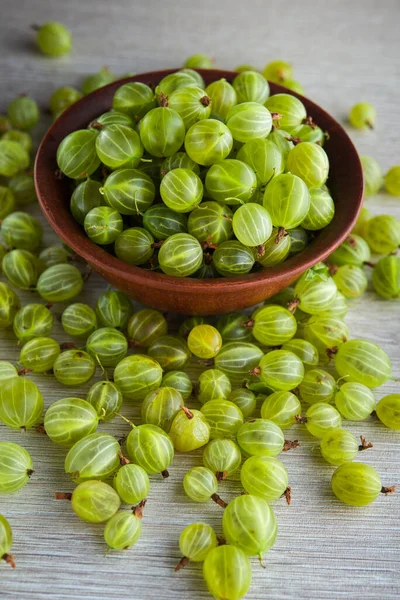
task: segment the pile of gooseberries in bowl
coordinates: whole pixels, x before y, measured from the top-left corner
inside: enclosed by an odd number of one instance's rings
[[[362,200],[362,171],[356,150],[340,125],[315,104],[267,80],[259,73],[185,69],[150,73],[115,82],[83,98],[63,113],[45,136],[36,159],[36,188],[46,218],[68,245],[115,286],[152,307],[193,314],[215,314],[252,305],[274,295],[328,255],[345,239],[355,222]]]

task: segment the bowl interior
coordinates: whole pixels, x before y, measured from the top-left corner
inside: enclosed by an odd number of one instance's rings
[[[140,81],[154,88],[164,76],[178,69],[171,69],[138,75],[112,83],[88,95],[66,110],[48,131],[43,139],[37,154],[35,166],[35,181],[38,198],[45,216],[54,230],[72,249],[112,283],[119,281],[131,282],[132,286],[151,286],[160,291],[178,295],[182,293],[200,294],[227,291],[239,294],[243,290],[257,289],[260,285],[267,291],[270,283],[274,293],[292,281],[304,271],[325,258],[345,239],[355,222],[362,204],[363,188],[362,170],[357,151],[345,131],[328,113],[311,101],[277,84],[270,83],[271,94],[284,92],[293,94],[302,100],[308,113],[321,128],[330,134],[324,146],[330,160],[330,171],[328,186],[335,201],[336,211],[333,221],[313,239],[304,251],[291,257],[282,264],[265,270],[238,277],[202,280],[191,278],[176,278],[128,265],[88,239],[84,231],[74,219],[69,211],[70,189],[65,180],[57,178],[56,152],[59,144],[65,136],[73,131],[86,128],[90,122],[104,112],[110,110],[114,93],[121,84],[131,81]],[[238,73],[211,69],[199,71],[207,84],[223,77],[231,82]],[[251,305],[250,297],[243,305]]]

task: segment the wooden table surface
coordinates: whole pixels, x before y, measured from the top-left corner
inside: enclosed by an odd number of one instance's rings
[[[294,62],[296,78],[304,84],[306,94],[343,122],[351,105],[364,99],[371,101],[379,113],[375,132],[349,132],[361,152],[376,157],[384,169],[400,161],[399,89],[400,85],[399,0],[318,0],[263,2],[259,0],[156,1],[104,0],[16,0],[4,3],[0,25],[0,110],[4,113],[8,101],[21,92],[31,93],[45,110],[50,93],[61,84],[79,84],[84,76],[107,64],[116,74],[179,66],[187,55],[201,51],[214,55],[218,66],[230,68],[244,62],[262,66],[271,59],[282,58]],[[189,467],[201,463],[200,455],[176,457],[169,480],[153,477],[141,541],[130,551],[105,555],[102,528],[78,520],[67,503],[54,501],[55,491],[72,491],[73,485],[63,471],[64,450],[33,431],[23,434],[0,427],[0,439],[21,443],[32,453],[36,471],[30,483],[16,496],[0,496],[0,512],[8,517],[14,530],[17,571],[0,564],[0,599],[5,600],[73,599],[112,600],[201,600],[208,598],[199,565],[192,565],[175,575],[172,569],[180,557],[177,540],[183,527],[194,521],[207,521],[221,533],[221,510],[218,506],[194,504],[183,495],[182,478]],[[279,523],[278,541],[265,558],[265,570],[253,559],[253,582],[248,600],[281,599],[394,599],[400,597],[400,488],[395,496],[380,498],[368,508],[349,508],[336,501],[329,488],[333,469],[320,458],[317,441],[307,436],[299,426],[290,430],[290,437],[300,438],[301,447],[283,456],[294,494],[290,508],[282,500],[273,504]],[[400,302],[385,302],[370,291],[353,304],[346,320],[354,337],[365,337],[381,345],[390,354],[395,375],[400,377]],[[371,418],[364,422],[344,425],[357,435],[364,434],[375,446],[361,458],[378,469],[385,485],[400,484],[400,437]],[[73,30],[74,44],[72,55],[59,59],[46,59],[35,52],[30,24],[59,19]],[[50,377],[31,377],[41,387],[47,406],[56,399],[76,395],[83,397],[87,388],[64,389]],[[381,194],[366,201],[372,213],[388,213],[400,215],[400,200]],[[17,360],[19,351],[13,334],[1,332],[0,358]],[[80,299],[93,304],[107,283],[93,276]],[[219,490],[227,501],[241,490],[238,481],[226,481]],[[126,424],[116,421],[99,429],[121,435],[127,432]],[[377,399],[388,393],[399,391],[399,384],[392,382],[377,390]],[[138,406],[126,403],[123,413],[134,419],[138,414]],[[55,336],[60,342],[68,339],[57,324]],[[46,228],[46,241],[54,241],[54,235]],[[28,293],[21,295],[26,303],[34,298]]]

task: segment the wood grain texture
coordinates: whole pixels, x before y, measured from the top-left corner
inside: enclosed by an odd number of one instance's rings
[[[4,6],[0,28],[1,109],[18,93],[31,92],[45,109],[49,94],[61,84],[79,84],[84,76],[106,64],[118,73],[178,66],[186,56],[198,51],[209,51],[222,67],[231,68],[243,61],[261,66],[274,57],[292,60],[307,95],[342,121],[353,103],[366,98],[378,108],[378,126],[373,133],[350,133],[361,153],[374,155],[385,168],[400,162],[398,92],[400,81],[399,0],[314,1],[265,3],[260,0],[237,1],[216,0],[162,2],[158,0],[137,1],[73,0],[66,2],[43,0],[16,0]],[[67,503],[54,501],[54,491],[70,491],[74,487],[62,471],[65,451],[32,431],[22,434],[0,427],[0,439],[19,442],[32,453],[36,471],[30,482],[18,495],[0,498],[0,512],[8,517],[14,529],[17,571],[0,565],[0,598],[6,600],[123,600],[185,600],[209,598],[198,565],[190,565],[176,576],[172,569],[179,559],[178,540],[181,529],[190,522],[204,520],[221,532],[221,510],[218,506],[198,505],[187,500],[182,491],[181,479],[190,466],[201,463],[200,454],[176,457],[169,480],[154,477],[144,520],[144,533],[139,543],[128,552],[105,555],[101,526],[88,525],[76,519]],[[342,506],[330,493],[330,478],[334,469],[321,460],[316,443],[298,425],[287,436],[299,438],[302,447],[283,455],[293,489],[293,504],[288,508],[283,501],[273,503],[279,523],[278,542],[265,558],[265,571],[252,559],[254,577],[248,600],[285,599],[399,599],[400,494],[380,499],[369,507],[358,509]],[[347,319],[352,336],[367,337],[382,346],[391,356],[395,376],[400,376],[400,304],[382,301],[372,291],[353,304]],[[400,484],[400,437],[371,418],[364,422],[345,425],[349,430],[374,442],[374,447],[360,458],[379,469],[384,484]],[[51,61],[34,52],[29,25],[53,19],[66,23],[74,33],[74,52],[68,57]],[[55,384],[53,379],[35,375],[48,405],[54,400],[75,394],[83,397],[87,388],[67,389]],[[390,212],[400,217],[400,201],[382,194],[366,202],[372,213]],[[1,333],[0,358],[17,360],[19,351],[11,332]],[[100,278],[92,277],[80,299],[94,305],[97,294],[107,287]],[[219,494],[228,501],[241,489],[237,480],[222,483]],[[116,421],[99,429],[120,435],[127,432],[127,426]],[[377,398],[400,389],[393,381],[376,391]],[[126,403],[123,414],[134,419],[139,415],[138,406]],[[68,340],[58,323],[55,336],[60,341]],[[21,294],[25,302],[33,300],[31,293]],[[46,241],[55,240],[50,231],[46,230]]]

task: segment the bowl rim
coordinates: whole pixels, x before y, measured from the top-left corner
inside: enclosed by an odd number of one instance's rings
[[[177,277],[159,273],[126,263],[91,241],[71,215],[71,225],[66,228],[52,208],[43,185],[43,179],[54,175],[54,171],[49,168],[47,146],[62,139],[67,133],[60,137],[60,125],[73,123],[74,112],[87,105],[92,107],[104,93],[118,88],[122,85],[132,82],[145,82],[151,78],[162,78],[183,68],[183,67],[172,69],[166,69],[142,73],[115,81],[83,97],[64,111],[45,133],[37,152],[34,167],[34,176],[36,192],[43,214],[57,235],[75,252],[98,270],[118,278],[122,277],[129,280],[131,284],[150,284],[165,292],[178,291],[203,292],[208,289],[212,291],[228,286],[236,290],[257,288],[262,283],[285,281],[294,279],[305,271],[326,258],[347,238],[355,223],[362,206],[364,186],[362,167],[358,153],[352,141],[342,126],[328,113],[313,101],[279,84],[269,82],[272,87],[277,89],[277,93],[287,93],[305,101],[311,109],[315,109],[331,122],[336,131],[345,139],[352,163],[357,165],[358,172],[352,174],[358,178],[358,193],[354,207],[354,214],[340,233],[336,233],[334,241],[315,252],[311,243],[303,251],[290,257],[282,263],[257,272],[239,276],[216,278]],[[195,69],[202,75],[214,75],[216,80],[223,78],[234,78],[238,72],[218,69]],[[76,236],[69,228],[75,224]],[[69,133],[77,129],[70,128]]]

